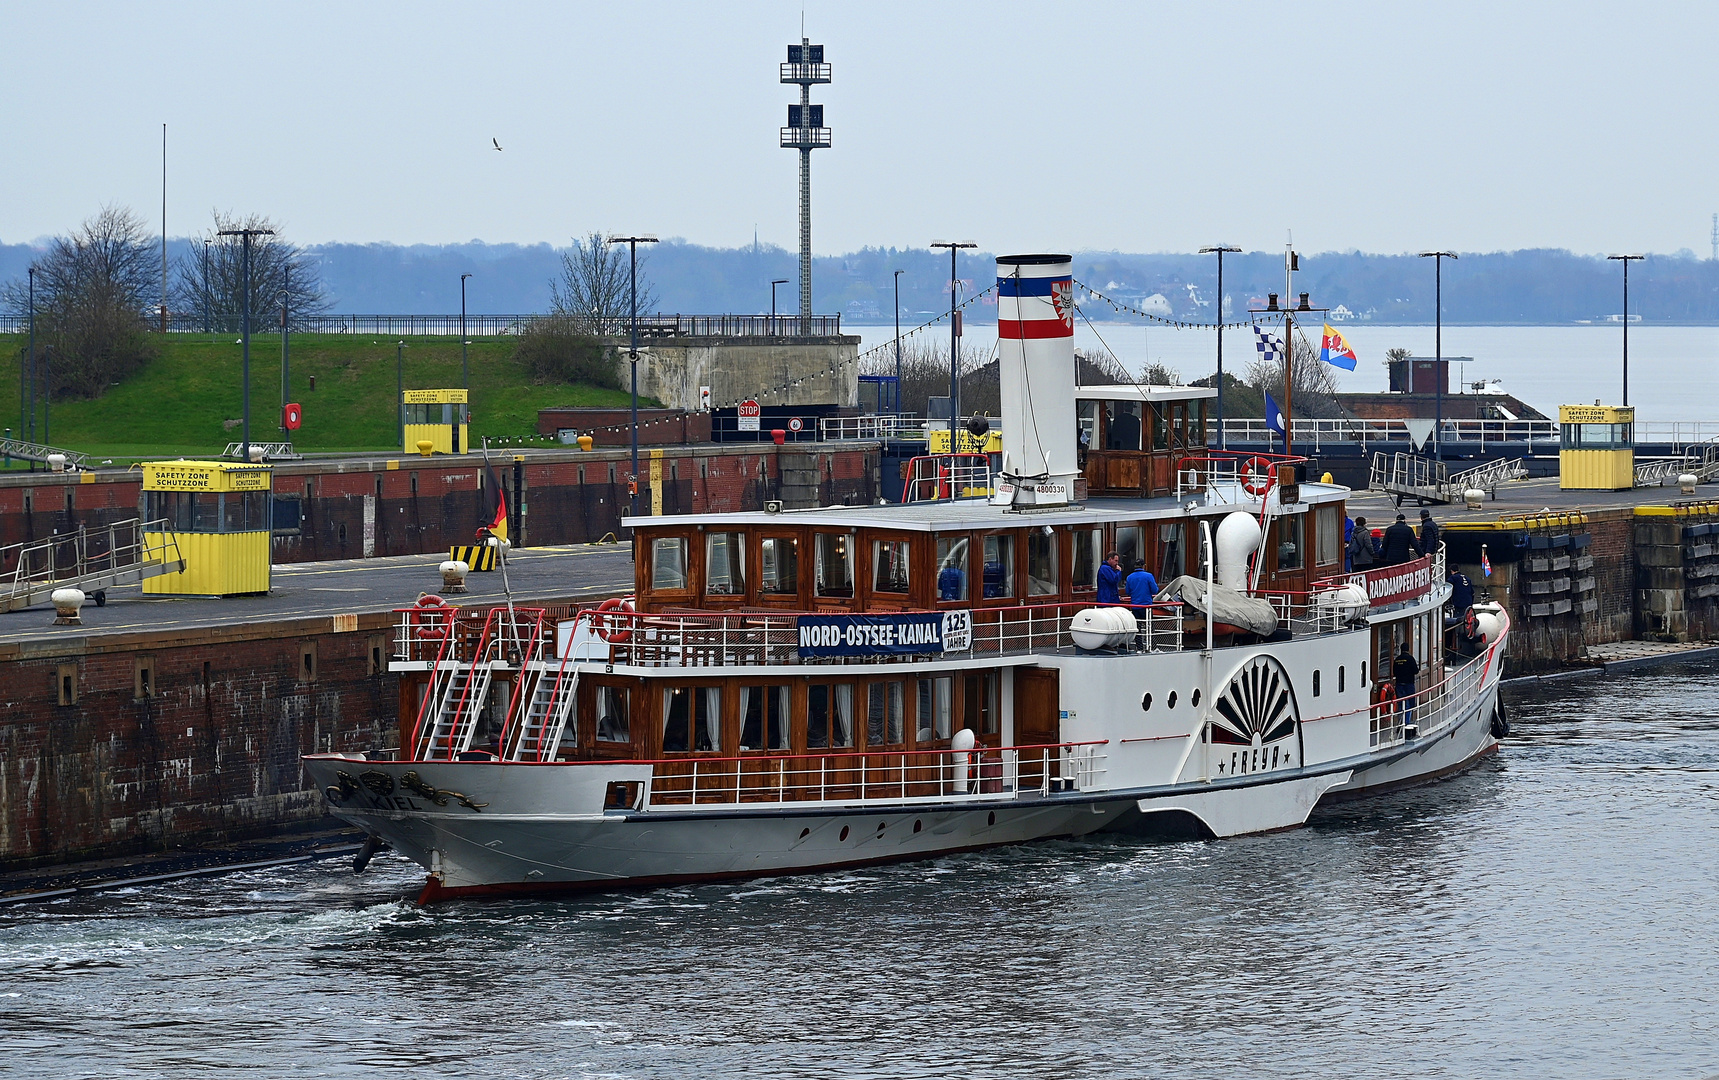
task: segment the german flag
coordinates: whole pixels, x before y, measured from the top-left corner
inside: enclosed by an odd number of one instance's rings
[[[504,489],[497,474],[492,467],[485,464],[486,482],[482,503],[486,520],[478,531],[478,537],[481,541],[486,535],[492,535],[504,541],[508,539],[508,511]]]

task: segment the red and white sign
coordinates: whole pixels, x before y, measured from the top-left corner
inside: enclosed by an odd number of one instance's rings
[[[289,431],[298,430],[302,423],[302,406],[297,403],[289,403],[283,407],[282,426]]]
[[[740,403],[737,408],[738,420],[738,430],[743,431],[756,432],[760,430],[760,421],[762,413],[761,406],[756,400],[749,399]]]
[[[787,426],[789,431],[797,433],[803,430],[804,426],[803,420],[797,416],[788,420]]]
[[[1429,592],[1433,585],[1430,557],[1424,557],[1408,562],[1370,570],[1365,573],[1365,584],[1371,606],[1375,608],[1403,602]]]

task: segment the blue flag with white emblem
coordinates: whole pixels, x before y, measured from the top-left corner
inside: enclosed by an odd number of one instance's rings
[[[1266,391],[1265,396],[1266,419],[1268,428],[1281,435],[1286,433],[1282,411],[1270,394]]]

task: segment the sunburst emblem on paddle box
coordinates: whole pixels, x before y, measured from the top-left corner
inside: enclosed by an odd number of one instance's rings
[[[1213,742],[1254,746],[1262,746],[1295,734],[1298,712],[1288,674],[1278,660],[1268,655],[1258,655],[1244,663],[1215,701],[1211,717]]]

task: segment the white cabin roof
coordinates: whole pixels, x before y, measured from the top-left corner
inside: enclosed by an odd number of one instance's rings
[[[1216,388],[1162,384],[1110,384],[1077,386],[1074,394],[1075,400],[1131,400],[1166,401],[1211,399],[1217,396]]]

